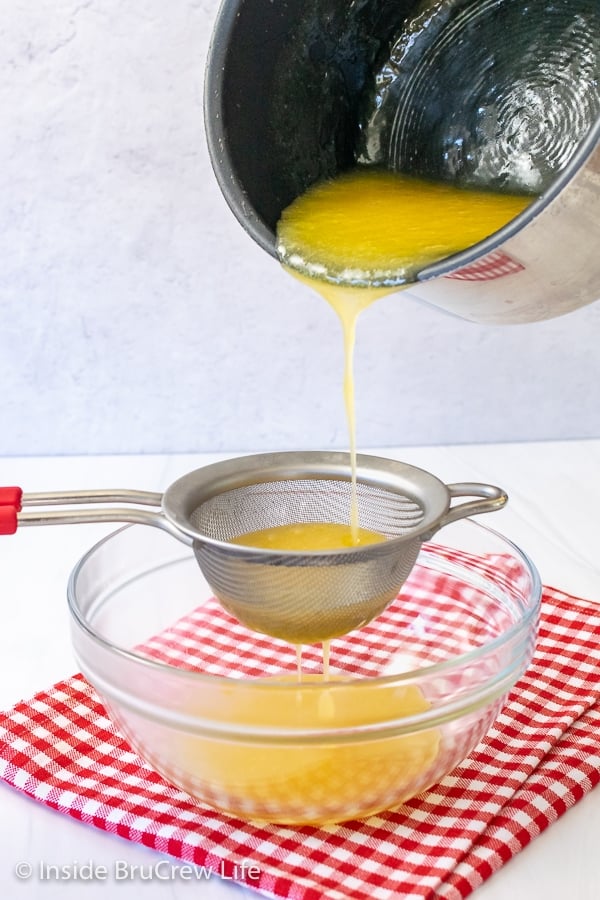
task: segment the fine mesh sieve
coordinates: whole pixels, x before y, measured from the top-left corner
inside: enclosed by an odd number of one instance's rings
[[[363,455],[358,455],[356,495],[359,526],[383,534],[383,542],[324,551],[278,551],[230,543],[243,534],[280,525],[310,523],[350,524],[352,493],[349,454],[334,452],[287,452],[257,455],[224,461],[193,471],[173,483],[163,495],[132,491],[105,491],[22,495],[9,488],[0,493],[0,533],[11,533],[20,525],[124,521],[160,526],[192,548],[202,572],[222,605],[247,627],[298,644],[324,641],[362,626],[382,612],[396,596],[415,563],[422,543],[445,525],[459,518],[502,508],[507,495],[495,486],[469,483],[446,485],[427,471],[396,461]],[[117,502],[136,504],[127,508],[103,508],[20,513],[20,507]],[[452,499],[465,496],[480,498],[451,506]],[[160,512],[142,508],[160,506]]]
[[[297,643],[306,643],[329,638],[361,626],[383,610],[394,597],[412,569],[420,547],[420,540],[413,535],[424,519],[425,511],[420,502],[374,485],[358,483],[357,494],[360,526],[382,534],[389,539],[406,536],[402,543],[373,545],[321,553],[244,552],[233,554],[229,546],[225,549],[201,542],[194,544],[196,557],[208,581],[224,606],[251,628]],[[244,533],[283,525],[305,523],[348,523],[352,499],[350,483],[321,477],[293,479],[285,477],[275,482],[262,482],[223,492],[201,504],[189,519],[199,533],[216,540],[227,541]]]

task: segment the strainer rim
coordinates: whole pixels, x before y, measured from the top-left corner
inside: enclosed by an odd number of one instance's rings
[[[197,479],[206,484],[212,474],[221,475],[235,469],[242,472],[256,470],[259,474],[281,466],[282,472],[293,471],[303,463],[309,467],[299,476],[281,474],[278,478],[258,478],[246,484],[233,484],[228,490],[260,483],[273,483],[286,480],[331,480],[349,484],[351,480],[350,452],[310,450],[306,451],[280,451],[253,454],[219,461],[184,474],[170,485],[164,493],[162,505],[164,515],[173,526],[197,542],[245,558],[264,559],[276,553],[283,560],[292,560],[304,557],[330,559],[341,556],[353,557],[367,552],[382,556],[399,545],[435,533],[437,525],[450,508],[451,496],[447,485],[437,476],[425,469],[397,460],[381,456],[361,453],[356,455],[357,483],[401,494],[382,478],[384,474],[393,475],[398,479],[409,472],[428,482],[430,493],[427,504],[420,504],[423,514],[419,523],[403,534],[390,537],[379,543],[315,551],[299,550],[273,550],[269,548],[258,548],[208,536],[191,524],[190,517],[202,503],[195,503],[192,512],[182,511],[185,499],[190,497],[189,485]],[[381,482],[361,477],[361,472],[381,473]],[[207,494],[203,502],[226,491],[221,489]],[[408,493],[401,493],[408,499],[415,499]]]

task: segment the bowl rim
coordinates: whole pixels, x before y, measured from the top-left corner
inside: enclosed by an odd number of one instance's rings
[[[530,632],[532,621],[537,622],[542,598],[543,585],[538,570],[527,554],[511,540],[501,533],[470,518],[465,518],[456,523],[470,526],[485,532],[504,542],[521,561],[531,576],[530,602],[522,617],[501,634],[483,645],[473,648],[458,656],[405,672],[386,675],[302,683],[302,690],[322,691],[324,686],[329,690],[352,687],[359,690],[362,685],[384,687],[402,686],[433,676],[442,675],[446,672],[455,670],[509,643],[521,633]],[[170,676],[201,685],[206,684],[236,685],[245,688],[273,690],[275,683],[272,676],[253,678],[237,678],[200,672],[175,666],[144,656],[101,636],[88,621],[81,611],[77,599],[77,581],[84,567],[101,548],[119,535],[132,529],[148,528],[137,524],[130,524],[113,531],[94,544],[76,563],[69,576],[67,587],[67,601],[72,621],[96,644],[104,650],[143,668],[156,672],[168,672]],[[277,690],[293,692],[298,689],[298,682],[277,682]],[[162,567],[164,563],[149,570]],[[428,549],[425,543],[421,549]]]

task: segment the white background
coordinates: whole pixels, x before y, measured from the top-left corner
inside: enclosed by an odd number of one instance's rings
[[[221,197],[208,161],[202,122],[203,73],[207,46],[218,0],[0,0],[0,455],[226,451],[345,446],[347,441],[341,394],[341,340],[334,314],[318,296],[293,281],[246,236]],[[484,327],[463,322],[400,294],[379,301],[362,316],[357,350],[358,438],[360,447],[543,439],[600,436],[600,407],[598,403],[600,303],[540,325]]]

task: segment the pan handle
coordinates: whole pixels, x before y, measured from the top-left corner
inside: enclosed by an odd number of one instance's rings
[[[36,493],[23,493],[19,487],[2,487],[0,491],[0,534],[14,534],[18,528],[25,526],[62,524],[101,523],[123,522],[149,525],[161,528],[187,545],[192,545],[192,539],[168,520],[162,512],[162,493],[127,490],[106,490]],[[50,506],[73,507],[53,510],[43,509]],[[106,506],[115,503],[128,504],[120,507]],[[32,506],[43,508],[33,510]]]

